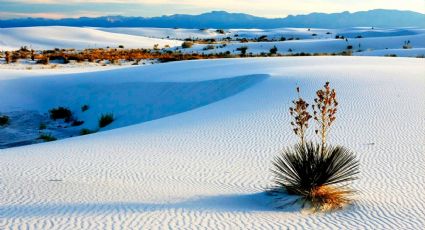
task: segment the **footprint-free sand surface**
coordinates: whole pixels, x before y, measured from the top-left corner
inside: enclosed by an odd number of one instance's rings
[[[1,73],[5,78],[0,80],[1,112],[23,109],[40,110],[66,103],[75,111],[83,102],[94,106],[91,115],[76,114],[87,121],[87,125],[94,124],[105,103],[118,114],[122,111],[112,129],[90,135],[66,139],[54,142],[0,150],[0,229],[240,229],[423,229],[425,225],[425,71],[425,60],[412,58],[354,57],[301,57],[297,58],[268,58],[189,61],[77,74],[45,74],[7,70]],[[288,109],[292,99],[296,96],[295,87],[300,86],[304,97],[311,101],[315,93],[328,80],[337,91],[340,105],[335,125],[330,132],[329,143],[345,145],[356,153],[361,163],[360,179],[352,184],[357,191],[355,203],[344,210],[322,214],[305,213],[297,206],[289,206],[280,210],[274,208],[273,199],[262,192],[272,181],[271,161],[283,148],[294,144],[297,140],[291,130]],[[149,105],[161,91],[160,87],[147,90],[149,85],[169,84],[168,99],[172,93],[179,101],[164,103],[164,107],[157,108],[158,114],[147,113]],[[127,85],[139,86],[147,93],[136,94],[137,87],[125,94]],[[77,90],[82,94],[92,96],[85,98],[76,96],[74,102],[68,98]],[[25,81],[32,83],[37,87],[23,86]],[[318,138],[310,131],[308,138]],[[191,84],[187,89],[178,84]]]

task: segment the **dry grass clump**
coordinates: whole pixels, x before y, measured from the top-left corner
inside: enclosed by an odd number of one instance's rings
[[[317,210],[326,211],[330,211],[343,208],[348,205],[352,202],[348,197],[352,195],[353,191],[351,190],[345,190],[341,188],[337,188],[330,186],[321,186],[317,187],[310,192],[311,199],[312,201],[313,209]]]
[[[273,160],[273,167],[271,171],[274,175],[274,186],[268,190],[269,193],[276,196],[281,200],[285,200],[288,194],[299,196],[294,202],[301,202],[302,207],[308,206],[317,211],[330,211],[342,208],[352,202],[351,195],[355,192],[348,187],[348,183],[357,179],[356,175],[359,173],[359,163],[354,153],[343,146],[331,146],[326,143],[328,133],[336,118],[336,114],[338,103],[336,99],[336,91],[330,88],[329,81],[323,86],[325,87],[316,92],[315,104],[312,106],[314,111],[314,119],[318,125],[316,132],[319,136],[322,142],[317,143],[305,141],[305,133],[308,127],[308,122],[312,117],[308,110],[309,104],[301,98],[299,87],[297,90],[299,99],[293,101],[294,107],[290,107],[290,113],[293,119],[291,123],[294,133],[300,138],[300,142],[294,146],[287,148]]]
[[[102,114],[100,118],[99,119],[99,127],[101,128],[105,127],[110,124],[115,120],[114,115],[112,113],[108,113],[106,114]]]
[[[43,133],[37,138],[44,141],[45,142],[49,142],[57,140],[57,138],[50,134]]]
[[[5,115],[1,115],[0,118],[0,127],[2,127],[6,126],[10,124],[10,120],[9,116]]]
[[[63,107],[56,107],[58,108],[53,108],[49,110],[50,118],[54,120],[60,119],[64,119],[67,123],[68,122],[72,120],[72,113],[70,109]]]

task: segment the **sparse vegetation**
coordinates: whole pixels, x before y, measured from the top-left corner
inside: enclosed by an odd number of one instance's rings
[[[83,122],[85,121],[74,120],[73,122],[72,120],[71,126],[76,127],[76,126],[80,126],[85,123]]]
[[[10,120],[9,116],[5,115],[1,115],[0,118],[0,127],[2,127],[6,126],[10,124]]]
[[[267,191],[272,195],[277,196],[279,201],[283,201],[280,207],[289,203],[300,202],[303,208],[307,205],[316,211],[329,211],[341,208],[351,203],[351,196],[354,191],[347,187],[347,183],[357,179],[356,175],[359,173],[359,163],[354,153],[344,147],[340,146],[335,147],[327,145],[326,140],[329,129],[335,120],[335,116],[338,104],[336,100],[336,90],[331,88],[328,81],[323,88],[316,92],[315,104],[312,106],[315,115],[311,116],[308,110],[309,104],[302,99],[300,95],[300,90],[297,86],[298,99],[293,101],[294,106],[289,109],[290,113],[294,120],[291,123],[294,133],[300,138],[300,142],[293,147],[288,147],[279,155],[273,161],[274,186]],[[305,133],[308,127],[308,123],[311,117],[314,117],[319,126],[316,132],[321,137],[321,143],[305,142]],[[285,194],[296,195],[297,197],[294,202],[287,200]]]
[[[248,47],[246,46],[241,46],[243,47],[239,47],[235,50],[240,51],[241,55],[242,56],[246,56],[246,51],[247,53]]]
[[[194,43],[190,41],[186,41],[182,43],[182,48],[184,49],[191,48],[192,47]]]
[[[89,105],[84,105],[81,107],[81,111],[84,112],[88,110],[89,109]]]
[[[412,47],[410,40],[406,41],[405,40],[403,47],[403,49],[411,49]]]
[[[216,32],[220,34],[225,34],[225,31],[222,29],[217,29]]]
[[[42,121],[39,125],[39,130],[45,130],[47,127],[48,126],[44,123]]]
[[[102,114],[100,118],[99,119],[99,127],[101,128],[105,127],[110,124],[115,120],[114,115],[112,113],[108,113],[106,114]]]
[[[277,54],[278,48],[275,46],[273,46],[270,50],[270,54],[273,55]]]
[[[49,110],[50,118],[54,120],[60,119],[64,119],[67,122],[71,121],[72,117],[72,112],[68,108],[62,107],[58,107]]]
[[[213,45],[208,45],[204,47],[203,50],[211,50],[215,49],[215,46]]]
[[[49,142],[57,140],[58,139],[50,134],[44,133],[42,133],[38,138],[39,140],[43,140],[45,142]]]
[[[83,128],[82,130],[81,128],[80,135],[87,135],[97,132],[86,128]]]

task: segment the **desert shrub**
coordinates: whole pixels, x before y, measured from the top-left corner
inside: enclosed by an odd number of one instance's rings
[[[352,45],[348,45],[347,48],[349,50],[353,49],[353,46]]]
[[[82,130],[81,128],[80,135],[87,135],[97,132],[86,128],[83,128]]]
[[[268,41],[268,39],[267,35],[263,35],[261,36],[256,40],[260,42],[263,41]]]
[[[68,122],[71,121],[72,117],[72,113],[68,108],[62,107],[58,107],[49,110],[50,118],[54,120],[61,119],[63,119]]]
[[[270,191],[273,195],[287,194],[300,196],[296,201],[301,201],[303,208],[306,204],[317,210],[331,210],[340,208],[351,202],[349,196],[354,192],[348,188],[341,188],[341,184],[355,180],[356,176],[359,172],[359,164],[354,154],[347,149],[341,146],[332,147],[328,146],[322,152],[322,145],[310,142],[303,144],[299,143],[292,148],[288,148],[282,152],[282,154],[276,157],[273,162],[274,186]]]
[[[45,58],[36,61],[36,64],[40,64],[47,65],[50,63],[50,58],[48,57],[43,57]]]
[[[387,57],[397,57],[397,55],[395,54],[387,54],[383,56]]]
[[[308,112],[309,104],[300,97],[300,90],[297,86],[298,99],[293,101],[294,106],[290,107],[289,111],[293,119],[291,123],[294,133],[299,137],[300,142],[294,146],[287,148],[273,160],[273,167],[271,171],[274,175],[274,185],[267,191],[271,194],[279,197],[284,202],[282,205],[288,204],[288,197],[284,194],[295,195],[298,197],[294,200],[289,202],[301,202],[303,208],[308,205],[317,211],[328,211],[338,209],[352,202],[350,196],[354,191],[347,187],[347,183],[357,179],[356,175],[359,173],[359,163],[354,153],[342,146],[331,146],[326,143],[327,137],[329,130],[336,118],[336,114],[338,103],[336,99],[336,90],[331,88],[328,81],[323,88],[317,91],[313,107],[313,116]],[[305,142],[305,133],[307,129],[310,118],[314,118],[318,125],[315,131],[321,139],[321,143]]]
[[[45,134],[39,134],[41,135],[37,138],[39,139],[45,141],[43,142],[48,142],[57,140],[58,139],[50,134],[43,133]]]
[[[276,46],[272,47],[270,50],[270,54],[272,54],[272,55],[277,53],[278,49]]]
[[[406,41],[405,40],[403,47],[403,49],[411,49],[412,47],[410,40]]]
[[[76,126],[80,126],[85,123],[83,122],[85,121],[75,120],[73,122],[72,120],[71,126],[76,127]]]
[[[0,126],[5,126],[9,125],[10,121],[10,120],[9,116],[3,115],[1,116],[0,117]]]
[[[241,46],[243,47],[238,47],[236,50],[241,52],[241,55],[244,56],[245,56],[248,49],[248,47],[246,46]]]
[[[315,33],[313,33],[312,36],[317,36],[317,34]]]
[[[101,128],[105,127],[110,124],[114,121],[114,115],[112,113],[108,113],[106,114],[102,114],[100,118],[99,119],[99,127]]]
[[[203,50],[210,50],[215,49],[215,46],[213,45],[208,45],[204,47]]]
[[[117,47],[123,49],[124,47],[124,45],[120,45]]]
[[[187,48],[191,48],[192,47],[194,43],[190,41],[186,41],[182,43],[182,48],[186,49]]]
[[[84,112],[88,110],[89,109],[89,105],[84,105],[81,107],[81,111]]]
[[[39,130],[43,130],[47,128],[47,125],[45,123],[41,122],[39,125]]]
[[[225,31],[222,29],[217,29],[216,32],[220,34],[225,34]]]

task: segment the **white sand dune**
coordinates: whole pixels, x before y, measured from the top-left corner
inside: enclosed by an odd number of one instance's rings
[[[140,36],[136,36],[124,34],[111,33],[89,28],[70,27],[58,26],[47,26],[45,27],[33,27],[11,28],[0,28],[0,50],[16,50],[23,46],[38,50],[43,49],[66,48],[82,49],[89,48],[103,48],[107,47],[116,48],[120,45],[124,45],[127,48],[152,48],[156,43],[161,47],[168,45],[172,46],[181,45],[181,41],[151,38]]]
[[[424,59],[360,57],[304,57],[300,58],[269,58],[213,60],[181,62],[87,73],[79,75],[50,74],[44,77],[27,71],[28,78],[14,71],[2,72],[11,76],[1,81],[1,98],[7,95],[8,100],[2,101],[0,110],[7,110],[20,105],[20,100],[8,101],[19,94],[24,105],[40,110],[55,103],[56,99],[44,97],[56,85],[92,84],[95,88],[111,83],[124,92],[126,83],[161,84],[188,84],[207,82],[209,88],[218,87],[222,93],[221,100],[210,100],[207,105],[152,121],[90,135],[42,144],[0,150],[0,228],[11,229],[27,228],[32,229],[138,229],[169,229],[184,228],[219,229],[423,229],[425,225],[425,160],[424,156],[425,148],[425,64]],[[307,214],[299,211],[299,207],[290,206],[282,210],[275,210],[271,199],[261,191],[271,183],[271,159],[283,148],[296,142],[289,123],[288,106],[295,95],[294,88],[300,86],[305,97],[310,100],[315,92],[327,80],[337,89],[340,105],[335,126],[331,131],[330,142],[347,146],[356,152],[361,162],[361,178],[352,185],[358,190],[356,204],[338,212],[323,214]],[[198,88],[193,93],[172,89],[174,96],[193,95],[175,103],[192,104],[201,97],[208,98],[216,96]],[[155,94],[135,94],[121,95],[115,100],[126,103],[142,104],[149,101]],[[261,80],[242,88],[236,94],[226,93],[234,87],[239,87],[242,76],[263,76]],[[84,102],[93,103],[103,94],[89,87],[88,91],[94,93]],[[53,86],[41,86],[41,81],[52,82]],[[63,87],[54,92],[61,98]],[[35,88],[21,86],[26,81]],[[109,101],[118,107],[113,96]],[[74,104],[83,103],[79,97]]]
[[[280,42],[260,42],[238,43],[231,43],[224,47],[220,47],[220,45],[216,45],[215,49],[209,50],[203,50],[206,45],[196,45],[189,49],[184,49],[183,52],[190,53],[194,52],[211,53],[217,53],[229,51],[232,53],[241,53],[237,49],[241,47],[247,47],[247,53],[257,54],[264,53],[269,53],[271,48],[276,47],[279,53],[287,54],[304,52],[305,53],[337,53],[348,50],[347,47],[352,46],[351,50],[357,54],[361,54],[364,52],[356,52],[359,50],[363,51],[374,50],[397,49],[402,49],[405,42],[410,41],[413,48],[418,48],[422,49],[425,48],[425,32],[424,34],[400,36],[382,37],[358,38],[360,39],[351,38],[347,41],[343,39],[315,39],[295,40]],[[384,56],[377,53],[368,53],[372,55],[376,54],[376,56]],[[420,51],[418,52],[421,54],[424,52]]]
[[[310,28],[289,28],[267,29],[232,29],[224,30],[225,34],[218,33],[216,29],[194,29],[172,28],[144,28],[146,27],[130,28],[120,27],[118,28],[94,28],[99,30],[116,33],[159,38],[169,38],[182,40],[188,38],[195,38],[199,39],[232,37],[237,36],[240,38],[249,38],[254,39],[264,35],[271,39],[280,39],[281,37],[290,38],[310,39],[327,38],[333,38],[337,35],[341,35],[350,38],[354,38],[358,36],[367,37],[385,37],[398,36],[415,35],[425,33],[425,30],[412,28],[384,28],[358,27],[342,29]]]
[[[286,28],[264,30],[262,29],[235,29],[225,30],[225,34],[220,34],[214,29],[182,29],[160,28],[84,28],[57,26],[47,26],[45,27],[0,28],[0,50],[16,50],[23,46],[36,49],[73,48],[77,49],[115,47],[122,45],[126,48],[152,48],[156,44],[163,48],[167,45],[171,46],[170,50],[174,50],[182,44],[182,40],[189,38],[194,39],[220,39],[225,37],[254,39],[265,35],[269,39],[279,39],[283,36],[287,39],[301,39],[281,42],[251,42],[245,43],[233,42],[224,47],[219,44],[215,44],[215,49],[209,50],[203,50],[207,45],[196,45],[189,49],[181,49],[186,53],[217,53],[229,51],[235,54],[239,54],[238,48],[244,46],[248,47],[247,53],[257,54],[268,53],[272,47],[276,46],[280,54],[301,53],[338,53],[347,50],[348,46],[352,46],[352,50],[356,55],[369,56],[385,56],[390,50],[401,49],[407,40],[415,51],[398,51],[399,56],[407,56],[414,57],[424,54],[425,44],[425,30],[412,28],[350,28],[346,29]],[[336,35],[344,36],[349,39],[335,39]],[[363,38],[355,38],[359,36]]]

